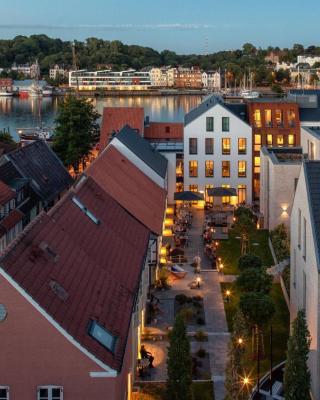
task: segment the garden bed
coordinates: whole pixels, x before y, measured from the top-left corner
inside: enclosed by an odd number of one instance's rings
[[[197,296],[189,297],[180,293],[179,295],[176,295],[174,302],[174,313],[175,317],[180,313],[182,314],[187,325],[205,325],[205,317],[203,299],[201,296]]]
[[[192,354],[192,379],[195,380],[205,380],[210,379],[211,375],[210,364],[210,357],[208,353],[203,350],[205,349],[200,348],[196,353]]]

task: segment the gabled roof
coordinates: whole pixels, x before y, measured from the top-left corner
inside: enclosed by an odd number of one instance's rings
[[[45,202],[47,203],[57,198],[59,194],[66,190],[71,185],[73,181],[70,175],[52,149],[43,140],[39,140],[5,155],[6,160],[10,161],[13,166],[21,176],[21,177],[30,179],[30,184],[35,193]]]
[[[154,233],[161,235],[166,204],[166,191],[154,182],[117,150],[114,146],[109,145],[89,167],[86,171],[86,175],[90,176],[125,209],[147,227]]]
[[[147,140],[143,138],[133,130],[130,126],[126,125],[121,130],[117,135],[116,138],[121,142],[131,151],[147,165],[163,178],[165,178],[167,173],[167,168],[168,160],[154,149]]]
[[[128,213],[90,178],[89,178],[70,191],[48,214],[42,212],[6,251],[0,262],[1,267],[61,328],[93,356],[114,370],[120,371],[125,351],[132,313],[148,246],[149,230]],[[116,338],[115,352],[110,351],[89,335],[88,330],[91,321],[95,321]],[[74,197],[86,207],[85,213],[73,200]],[[86,212],[91,213],[99,220],[97,225]]]
[[[311,161],[307,160],[303,162],[306,184],[306,188],[308,196],[308,200],[310,209],[310,216],[314,239],[316,248],[316,252],[318,264],[318,268],[320,271],[320,161]]]
[[[118,133],[122,128],[126,124],[130,125],[134,129],[135,129],[141,134],[143,133],[144,125],[144,108],[140,107],[104,107],[103,112],[102,123],[100,136],[99,148],[101,152],[107,145],[112,137],[113,133]]]
[[[15,198],[15,192],[7,185],[2,181],[0,179],[0,206],[4,205],[5,204],[11,200]]]

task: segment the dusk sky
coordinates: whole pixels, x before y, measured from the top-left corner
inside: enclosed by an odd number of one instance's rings
[[[51,37],[59,37],[66,40],[82,40],[88,37],[97,37],[110,40],[118,39],[128,44],[138,44],[152,47],[158,50],[171,49],[179,53],[200,53],[239,48],[244,42],[250,42],[258,46],[265,47],[269,45],[284,47],[288,47],[295,43],[320,45],[319,26],[320,0],[307,0],[303,2],[296,0],[271,0],[267,1],[255,0],[230,0],[226,1],[208,0],[163,0],[159,1],[141,0],[54,0],[0,0],[1,11],[0,38],[12,38],[19,34],[28,35],[38,33],[44,33]]]

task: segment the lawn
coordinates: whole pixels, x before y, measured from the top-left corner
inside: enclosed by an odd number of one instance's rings
[[[270,293],[276,307],[276,311],[271,321],[270,325],[272,325],[273,333],[273,364],[274,366],[285,359],[286,355],[286,349],[289,332],[289,312],[284,298],[282,292],[280,284],[274,284]],[[232,319],[237,309],[239,301],[239,292],[232,284],[226,283],[221,283],[221,289],[224,295],[227,289],[229,289],[231,293],[229,303],[224,303],[228,326],[230,331],[232,330]],[[269,370],[270,364],[269,357],[270,359],[270,326],[264,330],[265,355],[266,354],[265,359],[260,364],[261,376]],[[248,344],[248,350],[246,362],[247,366],[247,371],[254,374],[256,370],[256,362],[252,361],[251,344],[251,338]]]
[[[165,383],[147,383],[145,384],[141,384],[142,392],[134,394],[133,399],[136,400],[166,400],[165,393]],[[193,382],[192,385],[193,396],[193,400],[214,400],[213,387],[213,383],[210,381],[206,382]]]
[[[224,266],[223,270],[225,275],[239,275],[238,265],[238,261],[240,256],[240,239],[236,237],[239,236],[231,229],[229,232],[229,239],[220,241],[218,249],[218,257],[221,257],[222,262]],[[263,265],[269,267],[273,264],[273,260],[272,255],[269,248],[268,243],[269,234],[267,230],[255,230],[250,236],[250,252],[258,256],[262,259]],[[254,245],[257,243],[259,245]]]

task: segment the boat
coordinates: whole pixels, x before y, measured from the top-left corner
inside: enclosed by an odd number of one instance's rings
[[[43,94],[42,88],[36,83],[33,83],[29,89],[29,96],[32,97],[41,97]]]
[[[39,127],[29,128],[19,128],[18,127],[17,132],[20,138],[22,145],[23,146],[36,140],[43,140],[49,143],[53,141],[54,133],[52,128],[48,128],[41,126],[37,126]]]
[[[0,97],[11,97],[13,96],[13,92],[11,91],[6,90],[2,90],[1,92],[0,90]]]
[[[43,87],[42,90],[42,95],[47,97],[52,96],[53,92],[53,88],[50,86],[47,85]]]
[[[240,93],[240,94],[242,98],[247,99],[254,99],[259,98],[260,94],[260,93],[256,91],[246,90],[245,90]]]

